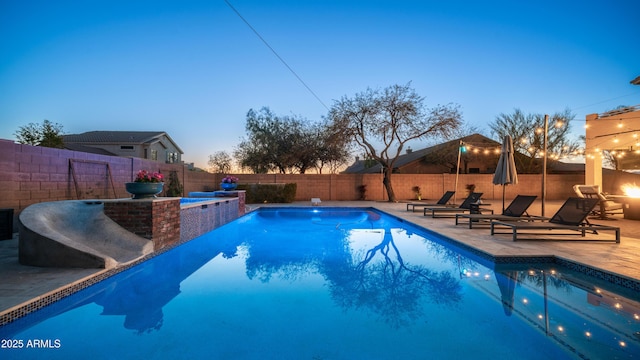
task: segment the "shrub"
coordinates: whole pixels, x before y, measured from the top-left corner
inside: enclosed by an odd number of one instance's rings
[[[358,185],[359,199],[360,200],[366,200],[367,185],[360,185],[359,187]]]
[[[178,175],[176,171],[172,171],[169,173],[168,182],[168,186],[166,190],[166,195],[170,197],[181,197],[183,194],[183,187],[181,183],[180,182]]]
[[[290,203],[294,201],[296,196],[297,187],[297,183],[289,183],[285,184],[238,184],[238,190],[246,190],[246,203]]]

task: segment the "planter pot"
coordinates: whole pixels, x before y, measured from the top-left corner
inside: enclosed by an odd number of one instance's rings
[[[133,199],[155,198],[157,194],[162,193],[164,182],[156,183],[130,182],[125,184],[127,192],[133,195]]]
[[[236,189],[237,187],[237,183],[221,183],[220,185],[223,190],[227,191],[231,191]]]

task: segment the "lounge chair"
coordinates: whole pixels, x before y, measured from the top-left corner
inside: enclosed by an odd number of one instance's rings
[[[427,217],[427,213],[431,213],[432,218],[445,217],[450,217],[458,213],[465,213],[467,212],[472,213],[476,211],[480,213],[484,212],[493,213],[493,210],[489,209],[480,209],[479,206],[480,199],[483,193],[477,193],[473,192],[466,198],[460,206],[456,207],[428,207],[423,210],[423,215]]]
[[[511,221],[532,220],[541,219],[537,217],[526,215],[526,211],[535,200],[538,197],[534,195],[517,195],[503,212],[502,214],[470,214],[464,213],[460,214],[456,214],[456,218],[455,225],[463,224],[467,223],[459,220],[464,219],[468,222],[469,228],[472,229],[474,224],[479,225],[481,224],[489,226],[492,220],[503,221]]]
[[[417,207],[425,207],[442,206],[446,206],[448,205],[451,198],[455,193],[455,191],[446,191],[442,197],[435,203],[408,203],[406,207],[408,212],[409,211],[411,206],[411,212],[415,211],[416,206]]]
[[[600,185],[574,185],[573,188],[577,196],[585,198],[595,198],[599,199],[599,206],[593,210],[593,214],[598,216],[601,219],[612,219],[606,216],[608,215],[623,214],[623,204],[608,199],[600,190]]]
[[[620,231],[619,227],[594,224],[590,224],[586,218],[593,209],[598,203],[600,199],[594,198],[586,198],[570,197],[548,221],[538,222],[517,222],[491,221],[491,235],[500,234],[512,234],[512,241],[525,240],[560,240],[560,238],[554,237],[548,237],[548,235],[556,235],[560,236],[569,235],[581,235],[581,240],[585,237],[586,230],[598,235],[598,230],[610,230],[615,232],[615,239],[595,239],[592,241],[611,241],[620,242]],[[508,228],[508,232],[498,232],[504,228]]]

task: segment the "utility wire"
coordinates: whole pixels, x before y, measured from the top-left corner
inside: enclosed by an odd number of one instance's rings
[[[302,79],[287,63],[270,45],[258,32],[231,4],[228,0],[225,0],[225,2],[242,20],[256,35],[286,67],[302,84],[320,103],[324,107],[328,110],[329,109],[324,103],[316,94]]]
[[[589,105],[585,105],[573,108],[570,110],[575,110],[593,106],[596,105],[597,105],[611,101],[637,94],[637,92],[633,92],[635,93],[631,93],[624,95],[623,95],[605,100],[594,103]]]

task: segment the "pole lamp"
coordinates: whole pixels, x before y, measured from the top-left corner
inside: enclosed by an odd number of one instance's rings
[[[462,140],[460,140],[458,148],[457,166],[456,169],[455,187],[454,192],[454,203],[456,203],[457,199],[457,193],[458,183],[459,173],[461,158],[461,153],[466,151],[466,149]]]
[[[546,189],[547,171],[547,153],[548,127],[549,115],[545,114],[544,117],[543,140],[543,157],[542,174],[542,178],[541,209],[541,215],[545,216]]]

